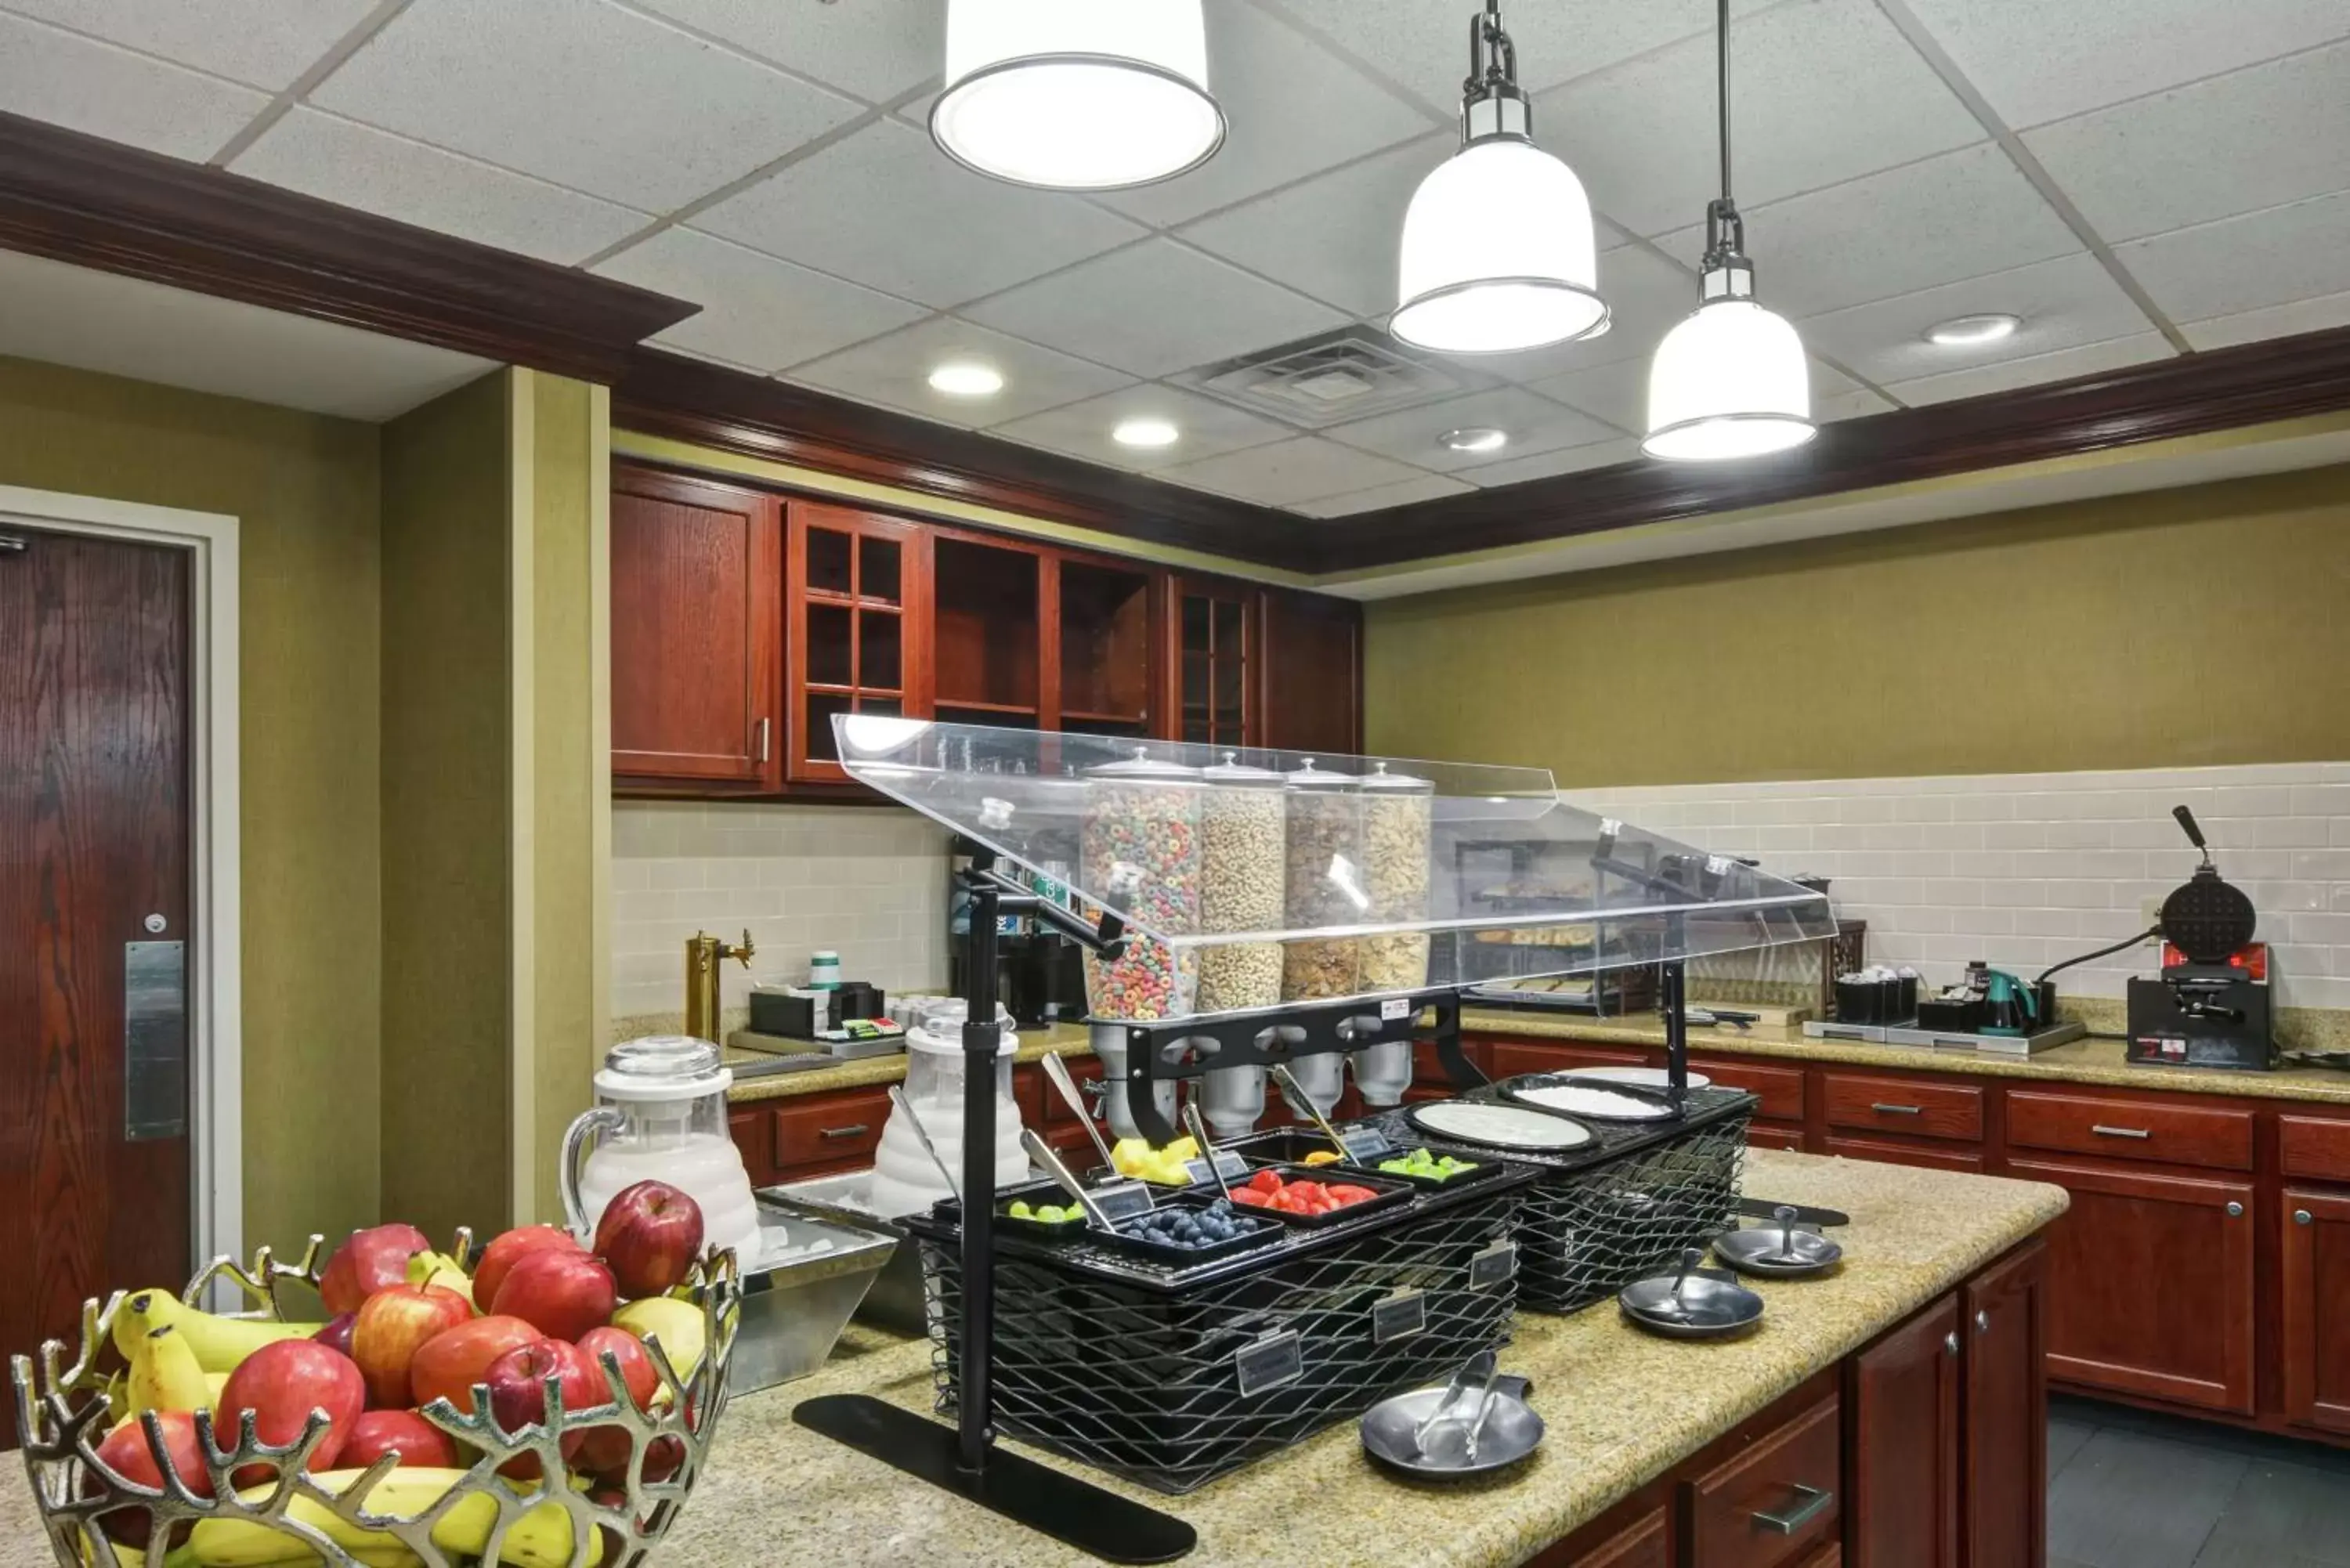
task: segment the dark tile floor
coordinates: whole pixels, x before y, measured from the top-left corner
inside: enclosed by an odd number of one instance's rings
[[[2057,1397],[2050,1405],[2049,1568],[2350,1568],[2350,1452],[2083,1400]]]

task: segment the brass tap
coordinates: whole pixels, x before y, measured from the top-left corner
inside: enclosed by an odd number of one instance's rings
[[[746,970],[755,950],[747,929],[739,946],[729,946],[722,939],[698,932],[685,943],[685,971],[686,999],[684,1033],[691,1037],[723,1044],[720,1039],[721,992],[721,971],[727,959],[739,960]]]

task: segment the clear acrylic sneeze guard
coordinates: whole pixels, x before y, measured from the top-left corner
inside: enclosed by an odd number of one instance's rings
[[[1124,958],[1087,976],[1096,1017],[1137,1020],[1193,1015],[1203,960],[1221,950],[1281,948],[1288,961],[1284,1003],[1475,985],[1491,980],[1586,973],[1833,937],[1835,926],[1826,897],[1781,877],[1565,804],[1547,769],[1238,748],[946,723],[855,713],[834,718],[839,756],[850,775],[1044,879],[1046,867],[1070,867],[1075,899],[1116,913],[1137,937]],[[1226,789],[1265,789],[1263,774],[1280,774],[1289,811],[1245,813],[1263,842],[1230,843],[1203,829],[1241,815]],[[1224,898],[1223,877],[1264,877],[1263,856],[1284,868],[1285,899]],[[1264,924],[1234,929],[1232,908],[1263,909]]]

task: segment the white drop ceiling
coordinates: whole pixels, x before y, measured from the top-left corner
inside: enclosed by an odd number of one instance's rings
[[[1478,362],[1477,391],[1312,431],[1183,390],[1206,366],[1386,316],[1402,212],[1420,175],[1448,154],[1471,0],[1208,0],[1212,81],[1232,124],[1227,146],[1205,169],[1158,187],[1094,198],[1022,192],[969,175],[931,149],[921,126],[941,57],[941,0],[0,0],[0,101],[14,110],[500,247],[658,288],[705,307],[657,341],[756,373],[1321,519],[1598,466],[1634,456],[1647,353],[1691,301],[1702,204],[1713,193],[1711,0],[1513,0],[1505,8],[1544,144],[1579,171],[1602,217],[1601,288],[1617,309],[1614,330],[1591,343]],[[1815,356],[1814,399],[1831,420],[1997,390],[2350,322],[2350,0],[1738,0],[1734,9],[1738,190],[1764,298],[1798,320]],[[1935,321],[1988,310],[2024,318],[2010,339],[1958,350],[1921,341]],[[947,357],[984,358],[1007,382],[993,400],[946,399],[925,378]],[[1139,413],[1171,418],[1184,440],[1165,451],[1119,448],[1107,430]],[[1469,424],[1506,429],[1508,447],[1471,458],[1435,439]]]

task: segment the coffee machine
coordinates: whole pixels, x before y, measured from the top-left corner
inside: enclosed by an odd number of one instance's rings
[[[997,941],[997,994],[1019,1029],[1038,1029],[1084,1021],[1087,1006],[1080,944],[1044,922],[1026,916],[1008,915],[999,917]],[[962,970],[969,913],[968,895],[959,892],[954,874],[970,867],[976,846],[960,836],[952,842],[950,857],[949,948],[951,989],[959,995],[967,988]],[[1048,875],[1030,878],[1033,892],[1066,905],[1069,899],[1065,870],[1059,879]]]

